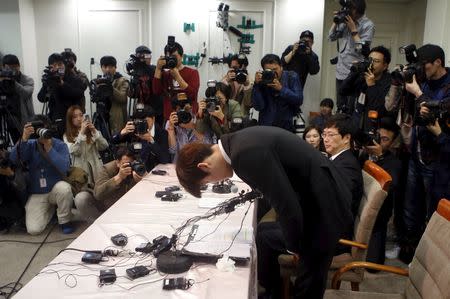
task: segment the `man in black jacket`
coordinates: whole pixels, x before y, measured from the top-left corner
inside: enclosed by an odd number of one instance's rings
[[[389,64],[391,60],[391,55],[388,49],[382,46],[378,46],[371,49],[369,56],[371,63],[368,69],[367,69],[362,72],[356,67],[352,67],[349,75],[343,82],[339,91],[341,96],[350,96],[357,97],[357,101],[353,115],[354,121],[363,129],[367,127],[368,119],[367,114],[369,110],[374,110],[378,112],[379,117],[385,116],[387,112],[385,108],[385,97],[389,90],[391,82],[391,76],[388,70]]]
[[[352,219],[349,200],[351,196],[345,181],[332,163],[316,150],[295,135],[283,129],[272,127],[252,127],[230,134],[223,135],[217,145],[210,145],[193,143],[185,146],[179,153],[176,169],[179,180],[185,189],[195,196],[200,197],[200,186],[206,183],[219,181],[232,176],[234,170],[237,175],[252,188],[260,191],[279,215],[279,221],[285,237],[288,252],[300,256],[298,273],[296,283],[296,298],[322,298],[326,283],[327,271],[330,265],[338,240],[351,225]]]
[[[314,36],[312,32],[308,30],[302,32],[300,36],[300,40],[292,45],[288,46],[284,52],[283,52],[281,60],[282,60],[283,66],[286,70],[294,71],[298,74],[302,88],[303,90],[308,74],[314,75],[319,72],[320,68],[318,57],[316,53],[312,50],[312,46],[314,42]]]
[[[58,132],[61,137],[65,131],[66,115],[67,110],[70,106],[75,105],[81,106],[84,95],[85,86],[83,82],[79,77],[72,73],[66,73],[63,56],[58,53],[54,53],[49,56],[48,61],[49,65],[42,78],[43,85],[38,94],[38,100],[43,103],[48,103],[48,116],[53,123],[58,124]]]
[[[155,121],[155,112],[150,106],[142,110],[138,108],[133,117],[134,121],[128,121],[125,127],[118,133],[112,137],[112,143],[118,144],[121,143],[126,143],[131,145],[140,147],[140,157],[144,163],[148,172],[152,170],[157,165],[171,162],[168,147],[168,135],[167,131],[161,128]]]

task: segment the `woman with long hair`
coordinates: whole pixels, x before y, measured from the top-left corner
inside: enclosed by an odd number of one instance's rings
[[[80,106],[75,105],[68,108],[66,116],[66,129],[63,138],[68,147],[71,158],[71,165],[82,168],[88,175],[88,183],[93,189],[97,176],[103,165],[99,152],[108,148],[108,142],[94,126],[88,116],[84,116]],[[95,208],[92,201],[94,201],[93,195],[85,190],[75,196],[75,204],[80,213],[82,218],[90,217],[91,214]]]
[[[303,133],[303,138],[306,142],[310,144],[315,148],[320,151],[326,156],[327,156],[322,137],[321,136],[322,130],[316,125],[311,125],[307,127],[306,127],[304,132]]]

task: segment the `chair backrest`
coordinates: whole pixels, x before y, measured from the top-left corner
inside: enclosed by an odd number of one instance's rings
[[[373,162],[371,161],[366,161],[362,172],[363,176],[364,188],[359,208],[358,214],[355,220],[354,229],[354,241],[368,245],[372,233],[373,227],[380,209],[387,195],[387,191],[392,180],[391,176],[382,168]],[[367,250],[354,247],[352,249],[352,258],[356,261],[365,261]]]
[[[407,298],[415,299],[417,298],[450,299],[450,200],[442,199],[439,203],[437,211],[433,214],[419,243],[412,261],[409,267],[409,278],[407,282],[405,294]]]

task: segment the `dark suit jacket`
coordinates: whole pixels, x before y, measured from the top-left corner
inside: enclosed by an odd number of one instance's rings
[[[333,254],[338,240],[352,223],[352,217],[350,209],[350,192],[340,174],[331,162],[320,153],[296,135],[280,128],[259,126],[249,128],[230,134],[222,135],[221,140],[222,146],[230,158],[232,167],[237,175],[254,189],[259,190],[270,203],[279,216],[279,221],[285,236],[288,250],[302,254]]]
[[[357,159],[353,154],[351,150],[346,150],[336,157],[332,162],[336,167],[346,181],[347,186],[349,186],[351,193],[351,207],[352,213],[354,217],[357,215],[361,198],[363,194],[363,181],[361,169],[360,165]]]

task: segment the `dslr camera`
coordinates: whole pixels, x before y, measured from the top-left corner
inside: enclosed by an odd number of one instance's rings
[[[191,102],[187,97],[185,93],[178,93],[174,99],[172,101],[172,107],[175,111],[177,107],[181,107],[180,108],[177,112],[178,122],[174,125],[185,124],[190,123],[192,119],[192,115],[190,111],[186,110],[185,106],[187,105],[185,104],[190,104]]]
[[[345,23],[346,19],[346,17],[350,14],[350,10],[352,5],[350,0],[340,0],[339,3],[341,6],[340,10],[335,14],[332,21],[338,25],[342,23]]]
[[[142,149],[142,143],[140,142],[133,142],[131,146],[132,146],[132,150],[135,154],[137,157],[137,159],[129,163],[129,165],[135,173],[136,172],[139,176],[143,176],[145,174],[146,170],[144,163],[141,160],[140,156]]]
[[[263,69],[261,83],[265,85],[273,83],[274,79],[275,79],[276,75],[274,71],[270,69],[265,69],[264,71]]]
[[[355,73],[362,74],[363,74],[369,70],[373,71],[373,61],[371,57],[367,57],[362,61],[360,61],[355,63],[351,66],[350,71]]]
[[[51,139],[55,134],[56,136],[56,131],[53,129],[44,127],[44,123],[41,121],[35,121],[31,122],[31,124],[33,127],[35,131],[30,137],[31,138],[37,139],[41,137],[45,139]]]
[[[404,65],[400,64],[396,70],[391,73],[392,81],[396,83],[396,85],[401,85],[407,83],[412,83],[414,75],[419,76],[423,75],[423,65],[418,61],[418,57],[415,44],[410,44],[400,47],[399,50],[400,54],[404,54],[408,64]]]
[[[175,47],[175,37],[173,36],[168,36],[168,40],[167,44],[165,48],[168,50],[165,54],[167,54],[167,52],[169,52],[169,55],[164,57],[166,63],[165,64],[165,68],[168,69],[172,69],[176,67],[178,63],[176,56],[170,54],[171,53],[174,51]]]
[[[205,92],[205,96],[206,96],[205,100],[206,104],[206,112],[210,113],[215,111],[218,105],[219,107],[220,103],[215,94],[216,94],[216,87],[217,81],[215,80],[208,80],[207,84],[207,88]]]
[[[364,130],[360,129],[357,131],[354,138],[357,145],[362,146],[370,146],[375,145],[374,141],[375,141],[380,144],[380,136],[378,130],[379,129],[379,125],[378,112],[375,110],[369,110],[368,113],[368,120],[369,118],[368,126]]]
[[[436,119],[444,120],[447,125],[442,128],[444,130],[448,129],[450,121],[450,99],[447,99],[441,100],[434,100],[424,103],[424,106],[428,108],[430,112],[424,116],[417,115],[416,120],[416,124],[420,126],[426,126],[435,123]]]
[[[136,106],[136,110],[133,117],[133,122],[135,129],[135,133],[138,134],[143,134],[147,133],[148,129],[148,125],[147,121],[145,117],[143,117],[142,112],[143,112],[145,107],[144,106],[143,104],[137,104]]]

